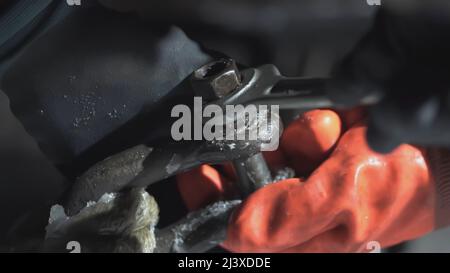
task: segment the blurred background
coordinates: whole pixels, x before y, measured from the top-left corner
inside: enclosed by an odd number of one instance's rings
[[[195,5],[187,1],[169,0],[163,5],[154,5],[155,1],[146,1],[146,8],[139,8],[139,14],[146,19],[157,23],[161,21],[170,22],[179,26],[193,39],[201,43],[204,47],[227,54],[245,65],[254,66],[266,63],[272,63],[279,67],[283,74],[291,76],[325,76],[329,74],[334,64],[344,56],[366,32],[378,7],[368,5],[366,0],[294,0],[222,1],[218,0],[196,1]],[[69,183],[65,180],[39,150],[35,142],[11,113],[7,97],[0,91],[0,246],[13,239],[8,231],[20,224],[22,219],[43,207],[47,207],[54,204]],[[391,252],[450,252],[450,229],[436,232],[428,236],[392,249]],[[81,6],[70,6],[64,1],[59,1],[47,15],[70,13],[72,9],[83,8],[94,1],[81,0]],[[116,2],[104,0],[106,4],[122,10],[131,10],[140,0]],[[20,2],[53,2],[44,0],[30,1],[10,1],[0,0],[0,12],[4,11]],[[38,225],[44,226],[48,216],[36,215]],[[30,233],[37,226],[30,226]]]

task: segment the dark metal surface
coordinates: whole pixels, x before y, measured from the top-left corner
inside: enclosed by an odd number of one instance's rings
[[[256,190],[272,182],[273,181],[271,173],[263,156],[262,153],[259,153],[245,160],[236,160],[233,165],[238,176],[238,180],[236,183],[239,188],[242,197],[245,198],[246,197]]]
[[[218,101],[219,104],[242,104],[247,105],[251,104],[258,105],[277,105],[281,109],[293,109],[305,111],[318,108],[331,108],[336,106],[327,95],[326,91],[327,85],[327,78],[321,78],[283,77],[274,65],[264,65],[257,68],[250,68],[242,71],[243,82],[241,86],[229,95]],[[360,104],[372,104],[377,102],[380,98],[375,94],[371,94],[361,99]]]
[[[156,247],[155,252],[159,253],[176,252],[181,253],[192,252],[196,253],[205,252],[211,249],[221,243],[226,239],[226,231],[228,220],[234,208],[241,203],[238,199],[233,201],[223,201],[215,203],[201,210],[191,213],[186,217],[174,224],[162,230],[156,230]]]

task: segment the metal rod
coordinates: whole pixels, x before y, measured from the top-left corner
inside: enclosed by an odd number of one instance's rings
[[[233,162],[234,167],[238,177],[237,185],[238,185],[240,192],[244,198],[246,197],[258,189],[263,187],[273,181],[271,173],[263,156],[261,152],[245,160],[237,160]]]

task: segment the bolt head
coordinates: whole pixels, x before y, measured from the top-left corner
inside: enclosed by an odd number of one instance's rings
[[[209,100],[213,100],[220,99],[238,88],[241,84],[241,76],[234,60],[228,59],[220,59],[205,65],[195,71],[193,75],[191,83],[197,95],[199,95]]]

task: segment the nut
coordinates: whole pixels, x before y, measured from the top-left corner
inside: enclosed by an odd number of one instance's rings
[[[219,99],[230,93],[239,87],[241,83],[241,76],[234,60],[228,59],[221,59],[205,65],[195,71],[193,75],[191,83],[197,95],[201,96],[205,99],[211,101]]]

